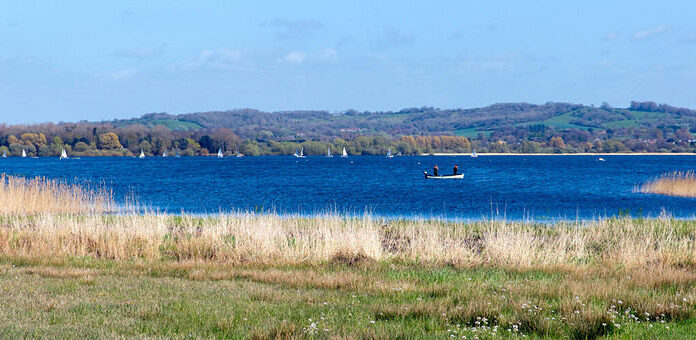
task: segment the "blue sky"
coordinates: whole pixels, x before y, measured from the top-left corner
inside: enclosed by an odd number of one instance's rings
[[[268,110],[318,109],[329,110],[396,110],[417,105],[449,108],[482,106],[498,102],[532,102],[563,101],[597,105],[605,101],[615,106],[627,106],[631,100],[652,100],[696,109],[696,2],[688,1],[565,1],[345,1],[188,1],[145,1],[14,1],[0,5],[0,122],[21,123],[52,121],[103,120],[134,117],[149,112],[179,113],[240,108]]]

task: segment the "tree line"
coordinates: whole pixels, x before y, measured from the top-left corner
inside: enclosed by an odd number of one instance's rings
[[[142,152],[147,155],[178,154],[187,156],[216,154],[221,148],[225,154],[266,155],[288,155],[300,149],[311,155],[323,155],[330,149],[333,154],[339,154],[344,147],[352,155],[380,155],[390,150],[401,154],[490,152],[522,153],[631,152],[695,152],[696,146],[692,132],[696,124],[696,111],[652,102],[632,102],[630,108],[616,109],[605,103],[599,107],[562,103],[548,103],[541,105],[521,103],[496,104],[482,108],[466,109],[409,108],[393,112],[367,112],[347,111],[341,114],[331,114],[321,111],[264,112],[250,109],[220,112],[195,113],[182,115],[148,114],[136,119],[105,122],[50,123],[27,125],[0,125],[0,153],[18,157],[23,152],[30,156],[57,156],[64,148],[70,155],[89,156],[132,156]],[[567,121],[563,127],[545,125],[548,120],[561,118]],[[461,130],[467,132],[461,136],[454,135]]]
[[[340,154],[344,147],[350,155],[375,155],[384,154],[391,149],[393,153],[408,155],[436,152],[470,152],[471,144],[468,138],[457,136],[404,136],[397,138],[382,136],[360,136],[347,140],[339,138],[324,141],[318,140],[277,141],[272,140],[241,138],[229,129],[222,128],[205,131],[173,131],[162,127],[148,128],[130,126],[119,129],[110,129],[103,127],[95,127],[87,129],[76,124],[57,129],[52,126],[39,132],[23,132],[24,128],[0,126],[0,152],[12,156],[19,156],[24,152],[29,156],[43,157],[60,155],[64,148],[69,155],[82,156],[134,156],[142,151],[146,156],[164,155],[203,156],[214,154],[221,150],[228,155],[242,154],[251,156],[266,155],[289,155],[301,149],[308,155],[324,155],[329,149],[334,154]]]

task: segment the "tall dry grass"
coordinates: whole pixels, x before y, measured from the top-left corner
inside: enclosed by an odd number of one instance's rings
[[[467,223],[458,223],[433,220],[410,220],[388,221],[367,216],[358,218],[330,215],[307,218],[251,213],[223,214],[213,217],[175,216],[155,213],[141,214],[131,213],[115,215],[93,213],[108,211],[113,202],[108,195],[45,179],[30,180],[0,175],[0,256],[13,257],[48,258],[82,256],[110,259],[126,259],[222,262],[236,264],[312,264],[334,262],[353,264],[366,261],[400,261],[409,263],[450,265],[463,267],[484,265],[520,268],[578,266],[600,264],[627,267],[661,264],[682,267],[696,267],[696,222],[667,219],[608,219],[579,222],[560,222],[550,225],[526,222],[486,221]]]
[[[30,179],[0,174],[0,215],[20,215],[76,213],[95,213],[108,212],[115,206],[111,194],[104,189],[92,190],[87,190],[77,185],[71,185],[61,181],[48,179],[41,177]]]
[[[666,195],[686,197],[696,197],[696,174],[692,171],[683,172],[679,171],[669,173],[665,174],[642,185],[638,189],[638,191],[645,193],[661,194]]]
[[[451,265],[459,267],[480,266],[497,266],[521,268],[603,265],[627,267],[661,265],[684,267],[696,267],[696,223],[663,219],[640,220],[628,219],[611,219],[578,224],[560,223],[548,226],[516,222],[489,221],[467,224],[432,221],[401,221],[390,223],[368,217],[350,218],[335,216],[320,216],[309,218],[248,214],[222,215],[210,218],[156,214],[144,215],[65,215],[41,214],[30,218],[20,216],[3,218],[0,224],[0,256],[36,258],[82,256],[110,259],[128,259],[218,262],[236,264],[314,264],[336,262],[351,264],[367,261],[399,261],[422,264]]]

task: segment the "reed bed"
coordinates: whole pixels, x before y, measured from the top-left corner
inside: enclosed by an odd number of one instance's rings
[[[0,215],[62,214],[66,213],[75,214],[79,213],[86,214],[102,213],[111,211],[115,205],[111,194],[104,189],[88,190],[78,185],[71,185],[59,180],[52,180],[41,177],[29,179],[4,174],[0,174]]]
[[[678,171],[665,174],[642,185],[637,190],[644,193],[660,194],[665,195],[687,197],[696,197],[696,174],[692,171],[683,172]]]
[[[468,267],[485,265],[521,268],[544,266],[607,264],[632,267],[658,263],[673,266],[693,266],[696,262],[696,222],[667,219],[606,219],[578,222],[559,222],[549,225],[530,222],[488,221],[461,223],[432,220],[384,220],[369,216],[349,217],[329,214],[311,217],[291,217],[272,214],[237,213],[203,217],[149,213],[102,214],[114,206],[113,199],[103,191],[89,191],[80,187],[42,178],[27,179],[0,175],[0,256],[41,258],[83,256],[121,260],[140,259],[150,261],[168,260],[217,262],[233,264],[317,264],[331,262],[357,263],[375,261],[388,261]],[[685,174],[672,174],[670,178],[682,178]]]
[[[518,222],[488,221],[464,224],[435,221],[386,221],[369,217],[349,218],[328,215],[309,218],[244,213],[203,218],[159,214],[141,215],[65,215],[43,214],[32,216],[5,216],[0,223],[0,256],[46,258],[81,256],[120,260],[140,259],[150,261],[197,261],[236,264],[318,264],[332,262],[352,263],[390,261],[463,267],[482,266],[498,266],[520,268],[531,268],[543,266],[581,266],[601,264],[626,267],[650,265],[689,266],[696,264],[696,223],[666,219],[609,219],[579,223],[559,223],[552,225],[540,225]]]

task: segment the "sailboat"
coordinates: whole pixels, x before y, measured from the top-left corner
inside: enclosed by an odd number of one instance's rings
[[[145,157],[145,155],[142,149],[141,152],[139,156],[140,159],[144,159]]]
[[[331,154],[330,146],[328,149],[327,147],[327,156],[325,156],[330,158],[334,156]]]
[[[236,157],[239,158],[245,156],[241,153],[240,153],[239,149],[237,147],[236,153]]]
[[[26,158],[27,155],[24,149],[23,148],[21,156],[22,158]]]
[[[386,156],[388,158],[392,158],[394,157],[391,152],[391,148],[389,148]]]
[[[474,149],[470,156],[473,158],[477,158],[478,156],[475,151],[475,149]]]
[[[3,151],[2,159],[3,158],[7,158],[6,151]]]
[[[298,155],[297,151],[292,155],[295,157],[300,158],[304,158],[306,157],[303,152],[303,147],[302,147],[299,154]]]
[[[346,151],[345,146],[342,151],[342,156],[340,157],[348,157],[348,155]]]
[[[162,157],[168,157],[167,151],[165,149],[162,155]]]
[[[62,149],[62,151],[59,159],[68,159],[68,157],[65,149]]]
[[[217,152],[217,157],[219,158],[223,158],[224,156],[223,151],[222,153],[222,149],[219,149],[218,154]]]

